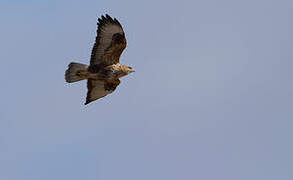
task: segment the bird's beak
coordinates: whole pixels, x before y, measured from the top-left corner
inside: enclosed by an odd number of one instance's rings
[[[134,72],[136,71],[132,69],[131,71],[130,69],[130,73]]]

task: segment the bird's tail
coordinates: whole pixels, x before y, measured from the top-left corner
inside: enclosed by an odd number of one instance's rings
[[[88,75],[88,67],[87,65],[73,62],[71,62],[68,66],[68,68],[65,73],[65,78],[66,82],[71,83],[86,79],[87,79]]]

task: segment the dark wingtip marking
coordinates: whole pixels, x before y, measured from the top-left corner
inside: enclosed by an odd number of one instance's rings
[[[120,25],[118,26],[122,27],[118,20],[116,18],[112,18],[110,15],[106,14],[104,15],[106,16],[102,15],[99,19],[98,17],[98,21],[97,25],[100,26],[102,26],[108,23]]]
[[[107,13],[106,16],[107,19],[112,19]]]
[[[102,15],[101,17],[103,21],[107,21],[107,18],[106,20],[105,16]]]
[[[88,93],[87,95],[86,100],[87,101],[83,104],[86,105],[92,102],[92,100],[90,100],[89,95]]]

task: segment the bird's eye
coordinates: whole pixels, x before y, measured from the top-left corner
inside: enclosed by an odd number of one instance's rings
[[[128,66],[129,69],[131,69],[133,68]]]

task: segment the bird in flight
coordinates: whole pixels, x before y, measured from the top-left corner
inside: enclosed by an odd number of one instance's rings
[[[85,105],[86,105],[113,92],[120,83],[119,77],[120,78],[135,71],[130,67],[122,64],[120,64],[120,57],[123,51],[126,47],[126,41],[125,34],[121,25],[117,19],[113,18],[106,14],[105,16],[101,16],[101,18],[98,18],[98,26],[96,39],[91,54],[90,65],[80,64],[81,63],[71,62],[68,66],[68,68],[65,73],[65,78],[66,82],[71,83],[87,79],[87,86],[88,90]]]

